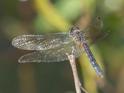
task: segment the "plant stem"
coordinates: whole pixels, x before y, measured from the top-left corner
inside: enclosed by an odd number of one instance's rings
[[[80,84],[77,72],[75,61],[75,57],[72,53],[71,55],[67,54],[66,54],[68,57],[72,70],[74,78],[75,87],[76,91],[76,93],[81,93]]]
[[[69,60],[71,67],[74,78],[75,87],[76,91],[76,93],[81,93],[81,90],[86,93],[88,93],[83,87],[81,84],[80,80],[79,79],[76,66],[75,55],[74,56],[75,52],[75,50],[72,46],[72,53],[70,54],[66,53],[67,56]]]

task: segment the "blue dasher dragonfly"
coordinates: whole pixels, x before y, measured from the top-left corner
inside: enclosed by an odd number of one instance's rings
[[[33,52],[26,54],[19,58],[18,62],[20,63],[35,62],[61,62],[65,60],[68,60],[66,53],[70,54],[72,51],[72,47],[71,49],[72,45],[75,50],[74,54],[77,59],[85,50],[85,52],[87,55],[92,66],[98,75],[102,77],[103,76],[103,72],[102,70],[97,63],[88,45],[95,41],[95,40],[92,39],[96,39],[101,35],[104,36],[105,33],[100,30],[102,28],[101,26],[101,20],[96,19],[98,20],[95,21],[100,21],[100,23],[96,22],[97,23],[89,26],[87,30],[81,31],[80,30],[78,27],[74,26],[71,28],[69,32],[65,32],[55,33],[40,35],[23,35],[15,37],[12,41],[12,45],[17,48],[25,50],[34,50]],[[94,36],[92,36],[92,32],[93,34],[97,33],[94,38]]]

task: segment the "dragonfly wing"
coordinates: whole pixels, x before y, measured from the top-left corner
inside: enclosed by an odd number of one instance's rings
[[[52,48],[61,46],[63,44],[68,44],[70,42],[69,38],[66,33],[53,33],[55,34],[41,35],[23,35],[15,37],[12,41],[12,45],[16,47],[17,48],[25,50],[44,50]]]
[[[84,36],[87,42],[90,44],[94,43],[100,39],[101,39],[107,36],[109,34],[101,29],[103,29],[103,22],[101,18],[102,17],[97,16],[99,17],[96,17],[96,18],[92,20],[91,24],[85,29],[83,31]]]
[[[108,33],[103,31],[99,31],[93,30],[95,31],[91,30],[93,31],[90,30],[88,30],[84,32],[84,37],[86,40],[88,44],[92,44],[95,43],[100,40],[105,38],[108,34]]]
[[[75,50],[76,50],[74,54],[76,58],[79,57],[82,51],[81,50],[78,46],[67,44],[69,45],[63,45],[65,46],[58,47],[51,49],[39,51],[37,51],[27,54],[23,56],[19,59],[19,63],[35,62],[60,62],[66,60],[68,60],[68,58],[66,54],[67,53],[71,54],[72,53],[72,49],[71,46],[73,46]]]

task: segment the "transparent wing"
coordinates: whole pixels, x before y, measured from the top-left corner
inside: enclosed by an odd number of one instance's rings
[[[99,16],[97,17],[96,18],[92,20],[91,24],[85,29],[83,30],[84,36],[88,43],[94,43],[95,42],[101,38],[101,39],[108,35],[108,33],[102,30],[103,26],[103,22]]]
[[[12,41],[12,45],[18,48],[26,50],[44,50],[53,48],[61,46],[64,44],[68,44],[71,40],[72,42],[71,37],[70,39],[67,33],[53,33],[55,34],[43,35],[24,35],[15,37]],[[102,32],[103,23],[101,19],[97,18],[96,17],[95,21],[92,22],[87,29],[83,30],[84,35],[86,40],[87,40],[88,43],[93,43],[97,41],[99,37],[100,38],[104,37],[109,33],[107,33],[103,31]]]
[[[15,37],[12,41],[12,45],[17,48],[25,50],[44,50],[52,48],[61,46],[63,44],[68,44],[70,42],[69,38],[66,33],[53,33],[55,34],[43,35],[24,35]]]
[[[82,32],[84,33],[84,37],[89,45],[90,45],[97,42],[98,41],[106,37],[109,33],[102,31],[90,30],[86,30],[88,31]]]
[[[75,55],[77,59],[78,55],[79,57],[81,53],[82,52],[80,48],[80,47],[72,45],[73,44],[69,44],[67,45],[63,45],[65,46],[58,47],[54,49],[45,50],[41,51],[36,51],[25,55],[19,58],[21,59],[18,60],[20,64],[21,63],[34,62],[62,62],[60,61],[68,60],[66,53],[70,53],[68,54],[72,53],[72,49],[71,46],[74,46],[75,51],[76,50],[74,55]]]

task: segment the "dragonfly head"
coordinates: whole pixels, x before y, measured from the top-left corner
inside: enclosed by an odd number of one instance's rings
[[[73,38],[74,41],[80,41],[81,38],[80,38],[82,34],[79,28],[80,27],[74,26],[70,29],[69,33],[69,37]]]
[[[73,37],[77,34],[79,34],[80,30],[79,27],[75,26],[74,26],[70,29],[69,34],[70,35],[68,36]]]

